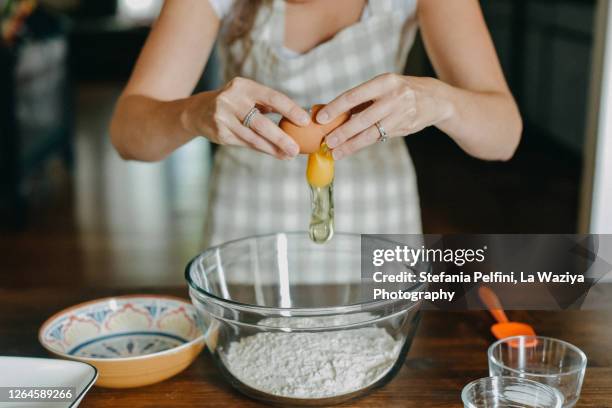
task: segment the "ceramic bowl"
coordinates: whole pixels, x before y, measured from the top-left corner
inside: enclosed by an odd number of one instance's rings
[[[199,354],[204,346],[203,336],[199,328],[197,312],[191,304],[180,298],[152,295],[132,295],[106,298],[79,304],[59,312],[48,319],[41,327],[39,333],[39,340],[46,349],[59,357],[86,362],[96,367],[99,371],[98,386],[113,388],[127,388],[148,385],[164,380],[180,372],[190,365]]]

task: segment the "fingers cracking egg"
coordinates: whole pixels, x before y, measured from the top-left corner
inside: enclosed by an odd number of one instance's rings
[[[310,111],[312,121],[308,126],[301,127],[294,124],[286,118],[282,119],[279,124],[280,128],[296,141],[300,148],[300,153],[305,154],[309,154],[306,175],[307,181],[311,186],[321,188],[329,185],[333,181],[334,175],[334,161],[331,152],[327,147],[323,141],[326,136],[349,119],[350,115],[348,112],[344,113],[330,123],[323,125],[316,122],[316,115],[326,105],[313,105]]]
[[[293,138],[300,148],[300,153],[305,154],[312,154],[318,152],[325,137],[330,133],[349,119],[350,115],[348,112],[344,113],[330,123],[323,125],[316,122],[316,115],[325,105],[320,104],[312,106],[310,112],[312,120],[310,124],[302,127],[295,124],[286,118],[282,118],[279,124],[280,128],[292,138]]]

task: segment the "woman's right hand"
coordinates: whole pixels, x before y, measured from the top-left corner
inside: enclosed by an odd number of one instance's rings
[[[201,93],[191,97],[181,117],[184,127],[194,134],[206,135],[213,142],[224,145],[246,146],[271,155],[280,159],[289,159],[295,157],[299,152],[299,145],[263,113],[276,112],[302,127],[310,123],[310,115],[287,96],[283,94],[249,79],[236,77],[220,90]],[[262,112],[255,115],[250,123],[250,128],[245,127],[242,122],[251,109],[256,106]]]

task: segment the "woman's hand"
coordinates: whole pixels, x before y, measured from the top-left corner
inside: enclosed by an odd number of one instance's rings
[[[333,151],[334,160],[339,160],[377,142],[381,135],[376,126],[378,121],[389,137],[404,136],[415,133],[429,126],[438,124],[451,116],[453,111],[451,103],[441,98],[437,90],[445,85],[435,79],[404,76],[390,73],[381,75],[340,95],[319,112],[316,119],[320,123],[326,123],[338,116],[343,112],[351,111],[355,113],[352,118],[327,136],[326,143]],[[369,106],[363,109],[364,104],[369,102]]]
[[[334,157],[338,159],[351,154],[377,141],[380,135],[374,124],[379,121],[390,137],[414,133],[432,124],[445,133],[466,152],[474,157],[486,160],[509,160],[514,154],[521,139],[522,120],[514,99],[508,88],[479,4],[479,0],[459,0],[450,2],[443,0],[419,0],[418,5],[418,19],[426,50],[439,79],[410,77],[391,74],[382,75],[341,95],[318,113],[317,121],[322,123],[364,102],[373,101],[371,105],[327,137],[326,142],[334,151]],[[453,23],[453,30],[447,30],[448,25]]]
[[[206,135],[213,142],[224,145],[246,146],[271,155],[280,159],[287,159],[295,157],[299,152],[299,145],[275,124],[262,113],[275,112],[282,115],[298,125],[306,125],[310,123],[310,116],[290,98],[279,92],[248,79],[236,77],[223,88],[217,91],[201,93],[192,97],[181,118],[184,126],[190,133]],[[245,127],[242,122],[249,112],[255,105],[261,111],[253,117],[249,128]]]

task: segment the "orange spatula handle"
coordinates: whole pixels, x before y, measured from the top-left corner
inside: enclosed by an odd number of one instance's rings
[[[488,309],[492,316],[500,323],[506,323],[509,321],[506,315],[503,310],[499,299],[495,293],[489,288],[485,286],[481,286],[479,289],[479,295],[482,301]]]

